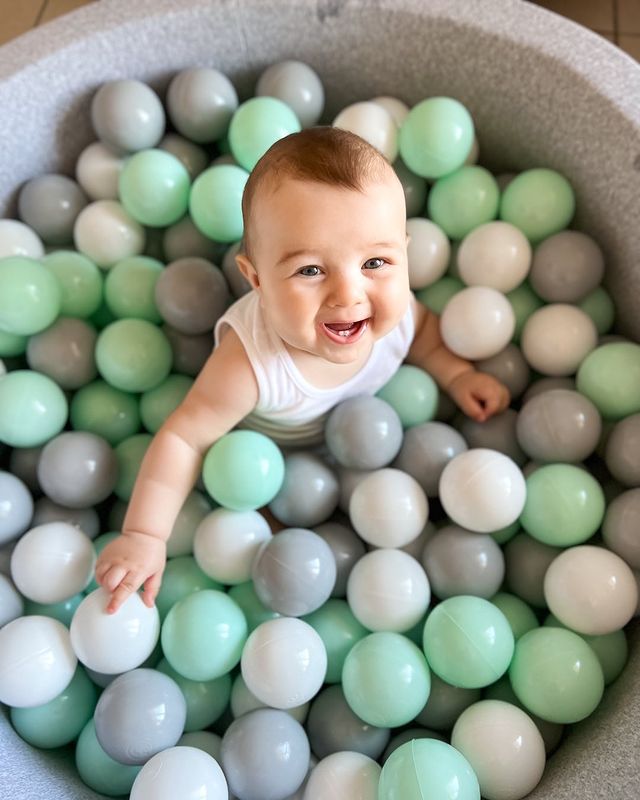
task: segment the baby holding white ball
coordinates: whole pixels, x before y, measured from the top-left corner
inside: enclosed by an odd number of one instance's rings
[[[248,178],[243,197],[244,240],[236,263],[253,290],[232,305],[216,325],[216,346],[181,405],[169,416],[155,436],[144,457],[120,535],[101,552],[96,569],[96,580],[112,594],[107,611],[114,612],[131,593],[144,584],[143,601],[151,607],[159,590],[166,557],[166,544],[178,513],[198,477],[204,455],[213,443],[239,423],[264,433],[280,444],[306,446],[321,442],[324,422],[332,407],[351,396],[376,393],[405,361],[427,371],[467,415],[480,422],[507,408],[510,399],[507,387],[448,350],[441,339],[438,318],[414,298],[409,287],[404,189],[391,166],[377,150],[355,134],[335,128],[316,127],[280,139],[262,157]]]

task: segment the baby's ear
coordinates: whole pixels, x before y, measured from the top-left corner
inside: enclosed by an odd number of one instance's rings
[[[239,253],[234,257],[239,270],[254,290],[259,288],[260,283],[257,271],[250,260],[248,259],[246,255],[242,253]]]

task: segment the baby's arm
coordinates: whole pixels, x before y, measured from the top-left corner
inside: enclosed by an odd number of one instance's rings
[[[457,356],[448,349],[441,338],[438,317],[414,298],[415,337],[406,360],[410,364],[421,367],[431,375],[442,389],[448,393],[465,414],[482,423],[493,415],[505,410],[509,406],[510,398],[508,389],[491,375],[477,371],[471,363]]]
[[[159,590],[166,557],[166,544],[180,509],[199,476],[203,458],[209,447],[254,408],[258,397],[257,383],[245,351],[236,334],[230,330],[208,360],[181,404],[167,419],[154,437],[144,457],[133,491],[124,522],[122,534],[102,551],[96,566],[96,580],[113,595],[106,611],[113,613],[128,596],[144,584],[143,601],[151,607]]]

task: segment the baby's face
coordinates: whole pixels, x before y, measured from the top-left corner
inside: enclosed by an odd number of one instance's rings
[[[273,191],[264,191],[255,197],[252,212],[251,249],[252,263],[239,256],[239,266],[260,293],[265,315],[290,350],[302,350],[334,363],[347,364],[365,358],[375,341],[389,332],[406,313],[410,299],[406,242],[406,215],[403,189],[390,167],[384,179],[368,183],[362,192],[311,182],[287,179]]]

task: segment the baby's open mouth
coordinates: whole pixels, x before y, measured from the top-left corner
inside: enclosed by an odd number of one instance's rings
[[[367,328],[369,320],[368,318],[360,320],[345,322],[323,323],[322,327],[329,338],[333,341],[342,344],[346,344],[355,342],[363,335]]]

